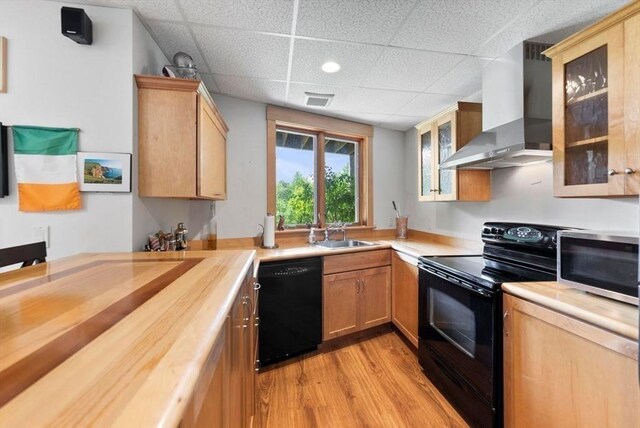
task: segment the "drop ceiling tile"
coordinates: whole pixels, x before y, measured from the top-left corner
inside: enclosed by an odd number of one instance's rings
[[[367,124],[372,125],[377,125],[387,119],[389,115],[387,114],[372,114],[362,113],[346,112],[340,111],[338,113],[338,117],[343,119],[348,120],[355,122]]]
[[[627,0],[579,0],[568,2],[542,0],[531,13],[521,16],[511,24],[486,43],[477,51],[477,55],[493,57],[499,56],[523,40],[533,40],[546,43],[556,43],[603,17],[625,4]]]
[[[276,103],[281,104],[285,98],[286,82],[274,81],[262,79],[256,79],[233,76],[215,74],[214,77],[220,93],[235,97],[259,102],[270,103]]]
[[[377,89],[361,88],[355,88],[352,92],[346,102],[344,110],[350,112],[377,114],[389,114],[394,113],[414,98],[417,94],[416,92],[394,91]]]
[[[173,0],[65,0],[65,2],[72,3],[96,5],[100,6],[111,7],[129,8],[137,10],[140,15],[146,20],[150,19],[154,19],[176,21],[182,21],[182,17],[176,5]]]
[[[459,53],[474,54],[480,46],[519,15],[535,4],[539,0],[495,0],[489,1],[467,0],[434,0],[421,2],[416,8],[390,43],[395,46],[408,47],[419,49]]]
[[[200,73],[203,82],[209,92],[220,92],[220,91],[212,75],[208,73]]]
[[[213,25],[287,34],[291,33],[293,9],[293,1],[289,0],[209,0],[205,1],[199,0],[179,0],[188,21],[194,23]]]
[[[286,80],[287,75],[289,44],[291,38],[235,30],[219,29],[209,27],[193,26],[194,34],[213,73],[249,77],[264,78],[274,80]]]
[[[299,7],[296,35],[300,35],[328,39],[371,43],[386,44],[411,10],[416,1],[394,0],[378,0],[356,1],[332,0],[301,0]]]
[[[289,86],[289,91],[287,101],[287,103],[297,108],[302,107],[309,107],[304,104],[305,100],[305,92],[309,92],[325,94],[334,94],[334,97],[326,110],[328,111],[341,110],[345,107],[345,104],[351,93],[355,89],[347,87],[339,87],[323,85],[315,85],[304,83],[298,83],[292,82]],[[323,110],[320,108],[311,108],[317,110]]]
[[[420,116],[407,116],[393,115],[389,115],[385,120],[381,121],[381,125],[388,128],[403,131],[410,129],[419,123],[426,119]]]
[[[378,46],[353,44],[302,39],[295,39],[291,77],[291,81],[338,86],[357,86],[365,77],[369,70],[384,48]],[[322,64],[328,61],[334,61],[341,65],[341,70],[335,73],[326,73],[321,70]]]
[[[174,1],[172,0],[129,0],[128,2],[146,19],[144,20],[152,19],[156,19],[178,21],[182,21],[183,19]]]
[[[394,113],[397,115],[412,116],[421,117],[425,120],[437,114],[457,102],[460,97],[453,95],[434,94],[428,93],[420,94],[399,110]]]
[[[462,97],[468,96],[480,90],[482,85],[482,69],[491,61],[490,59],[475,57],[468,57],[446,74],[427,88],[425,92],[432,93],[454,95],[458,95]]]
[[[452,69],[455,65],[461,62],[465,57],[461,55],[396,48],[388,47],[376,62],[362,84],[363,87],[416,91],[424,90],[429,85],[437,80]]]
[[[193,58],[197,68],[201,72],[209,72],[209,69],[195,43],[186,25],[181,24],[156,21],[148,21],[149,26],[154,36],[154,39],[170,61],[171,61],[175,53],[182,51],[187,53]]]

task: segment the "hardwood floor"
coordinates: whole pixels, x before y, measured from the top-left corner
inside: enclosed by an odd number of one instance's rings
[[[323,346],[322,350],[274,366],[263,371],[258,377],[261,427],[468,427],[464,421],[422,373],[416,357],[394,330],[387,329],[364,338]]]

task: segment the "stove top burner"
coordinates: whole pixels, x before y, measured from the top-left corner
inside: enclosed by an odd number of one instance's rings
[[[422,257],[419,258],[420,263],[446,273],[451,276],[461,278],[479,285],[491,290],[499,290],[502,283],[511,282],[550,281],[555,280],[555,275],[548,272],[536,270],[524,267],[512,266],[507,270],[493,267],[494,263],[486,259],[481,255],[474,255],[472,256],[444,256]]]

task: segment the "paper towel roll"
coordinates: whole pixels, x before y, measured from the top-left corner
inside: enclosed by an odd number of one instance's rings
[[[275,216],[269,215],[264,217],[264,229],[263,242],[263,246],[268,247],[273,247],[275,244]]]

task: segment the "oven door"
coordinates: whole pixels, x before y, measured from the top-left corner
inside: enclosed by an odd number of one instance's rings
[[[430,267],[421,266],[419,274],[419,334],[421,351],[431,359],[440,367],[444,364],[446,373],[457,381],[463,380],[479,396],[489,404],[494,405],[497,399],[499,385],[495,385],[501,365],[500,350],[501,336],[497,326],[500,308],[500,298],[499,293],[489,291],[465,281],[457,279]]]

